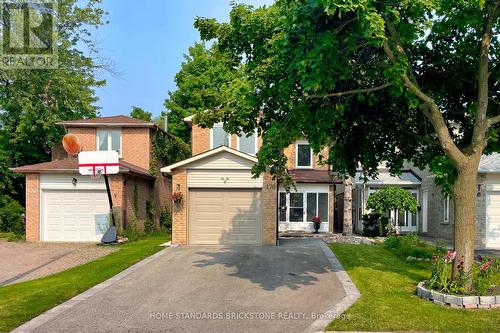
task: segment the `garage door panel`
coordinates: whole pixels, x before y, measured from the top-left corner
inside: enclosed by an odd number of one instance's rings
[[[108,216],[109,211],[106,192],[102,190],[82,190],[78,191],[64,190],[43,190],[43,216],[42,229],[43,240],[48,241],[99,241],[109,225]]]
[[[223,190],[221,189],[191,189],[189,196],[189,218],[188,227],[189,243],[203,245],[203,244],[212,245],[220,244],[227,245],[257,245],[261,243],[261,235],[260,190],[252,189]]]

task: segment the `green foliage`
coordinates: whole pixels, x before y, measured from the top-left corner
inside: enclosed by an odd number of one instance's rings
[[[146,234],[151,233],[154,229],[154,219],[155,209],[152,201],[148,200],[147,202],[146,200],[146,216],[147,214],[146,220],[144,223],[144,230]]]
[[[22,221],[22,214],[24,213],[24,209],[17,201],[6,195],[0,195],[0,232],[10,232],[16,235],[24,234],[24,227]]]
[[[98,108],[94,103],[98,100],[94,90],[106,83],[97,77],[97,72],[110,67],[101,59],[92,37],[94,29],[106,24],[103,20],[104,12],[100,7],[100,0],[79,1],[75,0],[60,0],[58,4],[58,55],[59,69],[36,69],[4,70],[0,71],[0,194],[8,194],[22,202],[24,190],[24,178],[13,174],[8,168],[50,160],[50,152],[54,143],[59,143],[64,133],[64,128],[55,124],[62,121],[96,116]],[[81,49],[89,50],[95,57],[86,56]]]
[[[375,213],[371,213],[362,215],[363,225],[363,235],[367,237],[387,236],[387,230],[386,228],[389,222],[388,218],[382,215]]]
[[[486,259],[486,258],[479,262],[474,265],[472,270],[474,287],[475,293],[479,295],[486,295],[491,287],[493,286],[497,275],[500,271],[500,260],[496,259]]]
[[[152,119],[152,113],[150,112],[148,112],[139,107],[135,106],[133,106],[130,115],[133,118],[139,119],[141,120],[150,122]]]
[[[163,207],[160,213],[160,228],[161,228],[171,232],[172,228],[171,214],[167,207]]]
[[[411,256],[417,258],[423,258],[430,259],[435,251],[433,248],[418,238],[418,236],[413,234],[407,235],[399,235],[401,236],[390,235],[385,239],[384,243],[384,247],[395,250],[401,254],[406,257]]]
[[[453,185],[457,177],[457,172],[455,168],[450,160],[447,156],[436,156],[430,161],[429,166],[430,171],[434,174],[434,182],[441,187],[444,194],[451,195]]]
[[[430,263],[423,261],[408,261],[397,253],[382,246],[342,244],[329,244],[333,251],[360,292],[362,297],[344,312],[343,316],[332,321],[325,331],[373,331],[396,332],[452,332],[461,333],[465,332],[488,333],[497,331],[500,324],[500,317],[497,311],[482,310],[474,311],[466,311],[449,307],[439,306],[415,296],[415,289],[417,284],[422,281],[428,279],[430,271]]]
[[[160,171],[161,167],[172,164],[176,162],[187,158],[191,156],[191,147],[179,138],[169,133],[168,134],[160,130],[157,131],[152,134],[152,157],[150,169],[150,173],[153,175],[157,175]]]
[[[470,146],[478,94],[476,79],[484,19],[494,3],[490,0],[480,7],[477,1],[409,1],[277,0],[272,6],[258,8],[241,4],[233,4],[229,22],[218,22],[214,19],[198,18],[194,23],[204,40],[212,41],[217,52],[234,61],[231,65],[235,77],[223,77],[223,101],[207,112],[199,112],[199,120],[204,125],[223,120],[227,130],[235,134],[241,129],[257,127],[263,135],[263,146],[258,154],[259,162],[253,170],[257,175],[269,169],[273,174],[286,175],[286,160],[282,150],[304,134],[316,153],[324,146],[330,149],[324,160],[342,175],[354,175],[359,166],[370,176],[376,174],[380,162],[387,161],[391,171],[396,173],[401,170],[404,160],[409,160],[422,169],[436,157],[443,156],[442,145],[437,139],[433,126],[421,111],[422,103],[403,83],[401,76],[411,69],[411,79],[439,105],[446,123],[459,130],[450,130],[450,134],[460,150]],[[496,88],[500,75],[500,39],[493,38],[490,53],[490,85]],[[387,40],[395,51],[396,38],[389,33],[386,21],[392,22],[405,54],[398,54],[395,62],[390,61],[382,48],[383,41]],[[490,89],[490,100],[498,100],[500,96],[498,89]],[[344,93],[379,86],[385,87],[368,92]],[[498,138],[499,126],[490,129],[489,136]],[[495,115],[494,103],[489,103],[488,114]],[[496,152],[500,146],[493,144],[488,149]],[[498,21],[494,21],[494,31],[498,32]],[[224,68],[225,62],[217,62]]]
[[[381,215],[387,212],[392,210],[403,211],[407,211],[415,213],[417,209],[418,205],[416,198],[412,195],[409,191],[399,187],[387,187],[370,194],[367,200],[367,208],[372,210],[376,213]]]
[[[227,101],[225,87],[234,77],[234,70],[231,66],[230,61],[215,47],[207,48],[204,43],[195,43],[195,45],[189,48],[188,54],[184,55],[185,59],[181,66],[181,70],[176,74],[175,81],[177,86],[177,90],[169,92],[168,97],[165,101],[165,107],[170,110],[168,117],[168,127],[169,133],[179,137],[185,142],[190,142],[190,127],[182,120],[187,116],[202,112],[208,109],[215,109]]]

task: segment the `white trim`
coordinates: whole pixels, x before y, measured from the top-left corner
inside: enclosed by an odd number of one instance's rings
[[[308,141],[306,140],[297,140],[295,144],[295,168],[298,169],[312,169],[313,167],[313,152]],[[310,165],[308,166],[299,166],[298,163],[298,146],[300,145],[308,145],[310,150]]]
[[[256,128],[254,131],[254,140],[255,154],[250,154],[252,155],[256,155],[258,151],[258,132]],[[239,152],[240,150],[240,140],[242,136],[237,136],[237,144],[236,148]],[[244,132],[243,135],[245,134]]]
[[[422,193],[422,232],[424,233],[428,232],[428,190],[424,190]]]
[[[184,118],[183,117],[183,121],[187,123],[191,123],[192,122],[194,117],[195,117],[194,113],[193,115],[188,116]]]
[[[229,147],[224,146],[220,146],[220,147],[210,150],[200,154],[196,155],[184,160],[165,167],[161,168],[161,172],[167,173],[171,173],[173,169],[181,167],[191,163],[216,154],[220,152],[227,152],[248,160],[255,163],[258,161],[256,157],[239,151]]]
[[[107,129],[96,128],[96,134],[95,132],[96,138],[96,151],[101,151],[99,145],[100,147],[99,136],[99,131],[104,131],[108,132],[108,147],[107,151],[112,151],[112,142],[111,135],[109,135],[109,132],[116,131],[120,132],[119,133],[120,141],[120,147],[119,156],[121,159],[123,152],[123,147],[122,142],[123,144],[122,133],[121,128],[116,128],[112,127],[114,128],[105,128]]]
[[[216,123],[218,124],[213,124],[215,125],[211,128],[210,129],[210,149],[214,149],[213,142],[213,127],[219,127],[223,129],[225,131],[222,123]],[[228,136],[228,147],[231,147],[231,134],[226,132],[226,133]]]

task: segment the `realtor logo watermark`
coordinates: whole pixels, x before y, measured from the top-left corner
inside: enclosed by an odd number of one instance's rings
[[[58,67],[57,40],[57,33],[56,29],[57,17],[57,0],[0,0],[1,8],[0,16],[1,28],[0,69],[53,69]]]

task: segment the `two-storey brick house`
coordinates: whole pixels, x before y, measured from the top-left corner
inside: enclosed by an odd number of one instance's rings
[[[78,172],[78,162],[75,157],[69,156],[63,151],[56,149],[52,161],[15,168],[11,171],[26,174],[26,239],[30,241],[99,241],[109,224],[109,206],[104,180],[93,181],[90,176],[81,176]],[[140,229],[147,216],[145,203],[149,200],[169,202],[170,191],[168,184],[150,174],[151,151],[152,149],[151,140],[153,132],[161,130],[155,124],[123,116],[114,116],[61,122],[59,125],[64,126],[67,132],[75,135],[80,139],[82,151],[115,150],[119,152],[120,160],[119,174],[109,176],[115,215],[121,226],[136,224]]]
[[[182,199],[173,204],[173,242],[178,244],[269,245],[277,245],[278,231],[295,230],[313,231],[312,218],[317,215],[321,216],[323,223],[320,231],[332,231],[333,227],[334,184],[327,167],[319,164],[319,158],[313,154],[306,140],[298,140],[290,145],[284,152],[288,159],[289,173],[296,182],[296,190],[288,193],[268,173],[254,179],[250,169],[257,161],[256,154],[262,143],[257,133],[237,135],[232,135],[224,131],[222,124],[217,124],[212,128],[202,128],[193,123],[193,117],[188,117],[184,119],[191,127],[192,157],[161,169],[163,173],[171,175],[173,191],[182,194]]]

